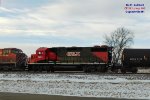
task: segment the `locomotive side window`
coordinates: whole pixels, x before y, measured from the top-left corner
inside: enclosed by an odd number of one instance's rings
[[[3,55],[8,55],[10,52],[10,50],[6,49],[3,50]]]

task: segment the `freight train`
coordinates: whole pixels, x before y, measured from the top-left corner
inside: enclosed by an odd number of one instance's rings
[[[118,66],[112,62],[112,47],[111,47],[104,45],[103,46],[85,47],[53,47],[51,48],[41,47],[36,50],[35,54],[33,54],[28,58],[26,54],[22,52],[22,50],[15,48],[8,48],[0,49],[0,70],[8,70],[8,71],[12,70],[16,70],[23,71],[21,70],[36,71],[41,71],[39,72],[45,71],[49,72],[60,71],[75,71],[94,72],[106,72],[109,70],[117,72],[120,70],[120,72],[124,73],[129,72],[135,73],[138,71],[138,67],[149,67],[150,65],[150,49],[124,49],[122,53],[122,64]]]

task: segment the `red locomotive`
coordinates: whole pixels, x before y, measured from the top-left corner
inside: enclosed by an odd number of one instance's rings
[[[48,48],[42,47],[36,50],[36,54],[32,54],[30,60],[29,59],[28,69],[30,70],[39,71],[37,70],[41,71],[45,70],[46,71],[50,71],[52,72],[56,70],[74,70],[72,71],[78,70],[82,70],[86,72],[94,71],[103,72],[107,71],[107,68],[110,66],[111,62],[111,47],[104,46],[100,47],[101,46],[98,46],[94,47],[58,47]]]
[[[27,58],[26,54],[23,53],[21,49],[13,48],[3,48],[5,49],[0,49],[0,70],[24,70],[27,63]]]

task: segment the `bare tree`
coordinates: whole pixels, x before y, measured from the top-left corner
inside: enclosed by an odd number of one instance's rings
[[[133,44],[134,33],[127,29],[122,27],[121,27],[119,28],[118,28],[108,36],[109,35],[105,35],[105,41],[104,41],[108,46],[112,46],[113,48],[112,55],[113,53],[112,58],[113,62],[116,63],[120,63],[119,61],[121,60],[121,56],[123,55],[121,55],[124,48],[129,47]]]

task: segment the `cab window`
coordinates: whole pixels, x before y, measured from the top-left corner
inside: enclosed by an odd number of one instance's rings
[[[15,50],[10,51],[15,54],[18,52]]]
[[[4,51],[3,49],[3,54],[6,55],[8,55],[10,52],[10,50],[6,49]]]
[[[40,51],[39,50],[38,55],[42,55],[44,53]]]
[[[22,52],[21,50],[14,49],[10,51],[15,54],[19,53],[23,53]]]
[[[12,53],[16,54],[20,52],[17,50],[12,50]]]

